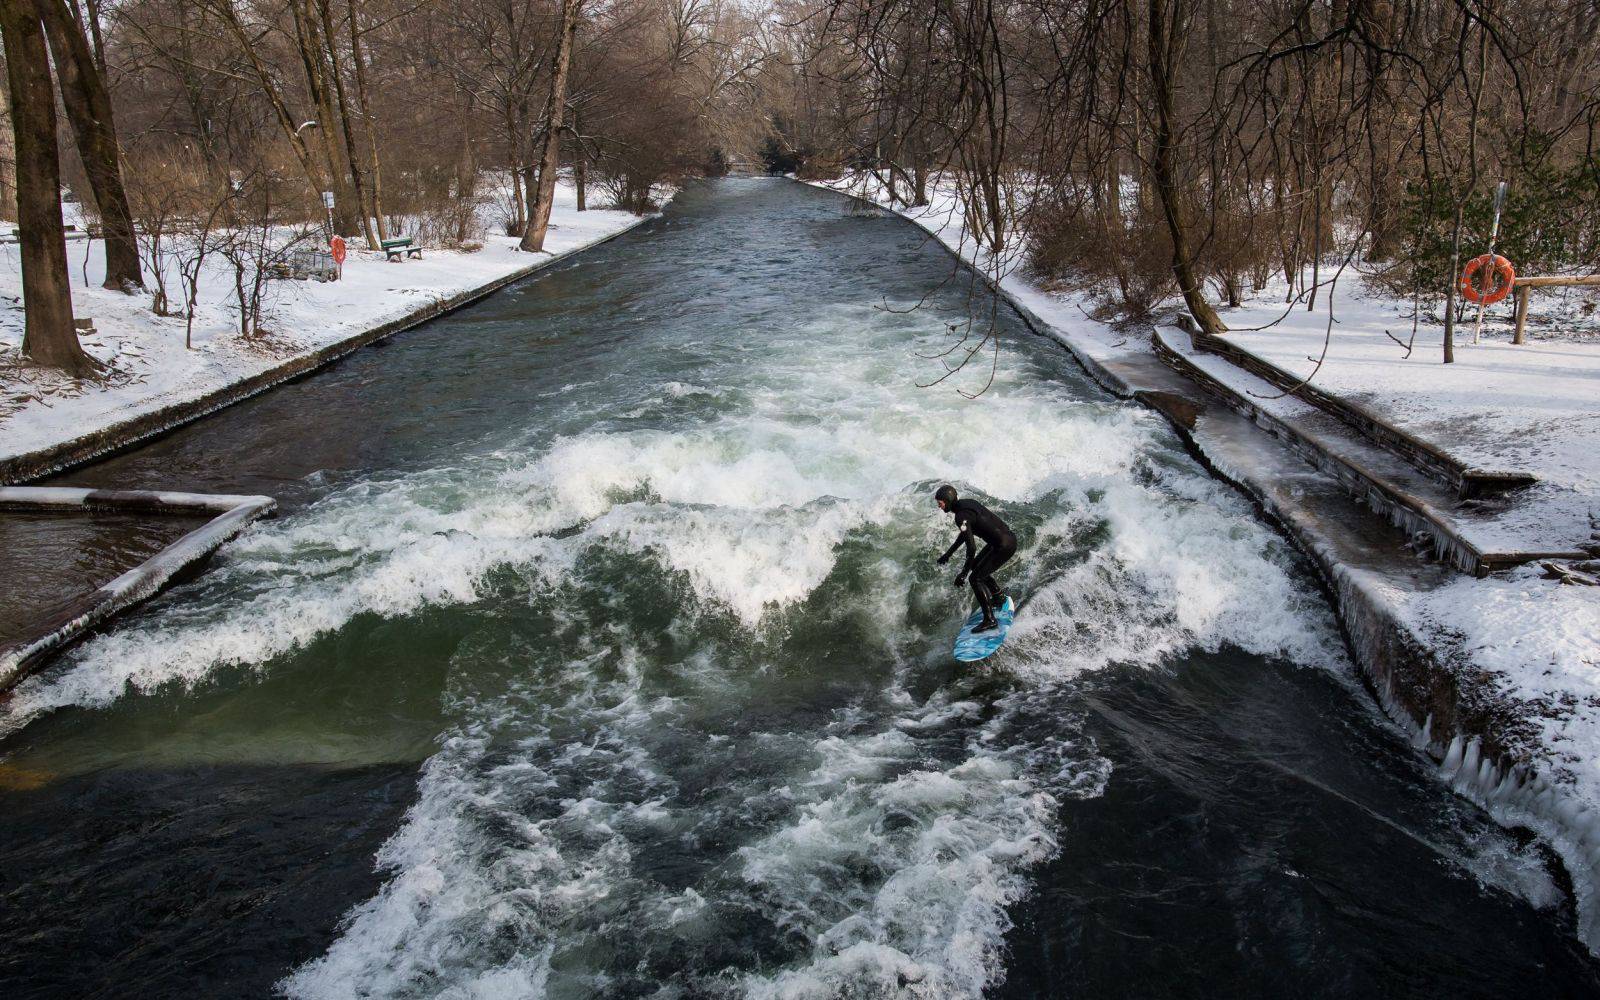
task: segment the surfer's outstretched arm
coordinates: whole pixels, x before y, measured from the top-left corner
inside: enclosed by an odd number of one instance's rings
[[[946,564],[958,548],[963,544],[963,540],[966,538],[965,534],[960,534],[951,545],[937,560],[940,565]]]
[[[946,563],[956,550],[964,544],[966,548],[966,557],[962,568],[955,581],[955,585],[959,586],[963,584],[973,565],[976,549],[975,541],[967,523],[958,519],[958,537],[938,560],[941,565]]]

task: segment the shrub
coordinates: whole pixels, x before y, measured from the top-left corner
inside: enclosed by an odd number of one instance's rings
[[[1600,181],[1594,163],[1579,162],[1561,167],[1542,160],[1524,166],[1510,177],[1495,251],[1509,258],[1521,275],[1574,267],[1590,270],[1600,268]],[[1389,284],[1409,289],[1414,282],[1427,289],[1443,290],[1455,277],[1450,273],[1453,219],[1448,194],[1437,191],[1430,207],[1427,186],[1420,180],[1409,181],[1399,210],[1407,242],[1406,264],[1390,273]],[[1494,179],[1486,178],[1465,205],[1461,252],[1463,262],[1485,251],[1493,223]]]
[[[1120,314],[1126,317],[1147,315],[1164,298],[1177,291],[1171,268],[1172,254],[1170,236],[1163,219],[1156,211],[1130,206],[1132,212],[1118,219],[1067,197],[1037,200],[1027,215],[1028,238],[1027,261],[1031,274],[1048,282],[1083,283],[1109,297]]]
[[[421,206],[415,217],[415,233],[422,245],[455,249],[481,248],[485,227],[479,214],[477,199],[447,197]]]

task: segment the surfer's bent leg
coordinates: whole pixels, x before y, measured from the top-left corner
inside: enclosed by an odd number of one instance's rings
[[[996,546],[986,544],[975,559],[969,577],[969,583],[982,613],[982,620],[973,632],[986,632],[998,627],[993,610],[993,582],[989,575],[1002,559],[996,561]]]
[[[993,577],[993,573],[1006,563],[1015,554],[1016,546],[1014,537],[1004,538],[1000,544],[987,545],[979,557],[979,565],[975,565],[972,576],[975,588],[980,584],[985,588],[990,604],[997,609],[1003,605],[1005,597]]]

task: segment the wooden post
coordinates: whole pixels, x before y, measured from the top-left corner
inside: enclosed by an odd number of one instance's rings
[[[1531,288],[1519,282],[1514,286],[1514,294],[1516,301],[1514,314],[1515,318],[1513,345],[1521,345],[1525,344],[1525,325]]]
[[[1494,201],[1494,216],[1487,254],[1489,261],[1488,267],[1490,275],[1494,274],[1496,259],[1494,248],[1498,233],[1502,208],[1507,189],[1507,182],[1502,180],[1498,184]],[[1480,297],[1473,336],[1473,345],[1478,344],[1486,305]]]
[[[1536,288],[1550,287],[1583,286],[1589,287],[1600,286],[1600,275],[1570,276],[1553,275],[1549,276],[1518,276],[1514,283],[1514,292],[1516,296],[1515,321],[1513,344],[1520,345],[1525,343],[1525,322],[1531,291]]]

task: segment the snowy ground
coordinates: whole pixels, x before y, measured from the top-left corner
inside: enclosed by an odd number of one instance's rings
[[[1590,512],[1600,517],[1600,345],[1592,294],[1536,289],[1531,300],[1528,345],[1510,345],[1510,301],[1491,311],[1482,342],[1472,346],[1470,322],[1458,337],[1456,363],[1440,364],[1441,327],[1421,324],[1410,358],[1383,331],[1411,340],[1410,303],[1378,295],[1348,271],[1332,298],[1336,320],[1327,358],[1314,377],[1315,386],[1355,402],[1478,468],[1531,471],[1543,481],[1526,499],[1550,517],[1554,536],[1579,530]],[[1557,842],[1573,872],[1600,872],[1595,820],[1600,816],[1600,588],[1561,585],[1544,578],[1537,566],[1527,566],[1481,579],[1449,575],[1443,585],[1410,584],[1405,566],[1391,574],[1356,573],[1413,636],[1465,674],[1485,678],[1538,744],[1524,747],[1540,775],[1561,790],[1563,801],[1500,809],[1494,793],[1471,785],[1455,771],[1461,758],[1447,759],[1446,778],[1490,806],[1505,821],[1539,829]],[[1113,377],[1148,369],[1152,354],[1147,335],[1121,333],[1088,317],[1092,304],[1083,294],[1047,291],[1024,275],[1019,251],[996,261],[967,238],[952,192],[934,191],[931,206],[901,212],[999,281],[1002,289],[1092,364],[1104,366]],[[1234,340],[1286,371],[1304,378],[1321,355],[1328,324],[1326,288],[1319,296],[1318,312],[1294,311],[1284,317],[1286,286],[1264,288],[1257,300],[1222,314]],[[1577,886],[1586,943],[1600,951],[1600,894],[1580,877]],[[1263,393],[1264,382],[1212,355],[1206,371],[1247,392]],[[883,191],[869,178],[853,177],[825,186],[884,204]],[[1269,330],[1244,331],[1277,320]]]
[[[1285,286],[1270,287],[1252,302],[1221,313],[1232,341],[1298,378],[1309,378],[1318,388],[1361,405],[1399,427],[1478,468],[1524,471],[1600,494],[1600,338],[1590,305],[1600,300],[1600,289],[1535,289],[1530,300],[1530,342],[1519,346],[1510,343],[1511,299],[1488,308],[1483,338],[1473,345],[1470,320],[1458,330],[1454,364],[1441,364],[1442,325],[1421,325],[1409,356],[1403,343],[1412,341],[1409,304],[1372,292],[1358,275],[1343,279],[1333,298],[1333,329],[1328,336],[1328,295],[1321,295],[1315,311],[1283,305]],[[1327,340],[1326,359],[1317,366]]]
[[[587,246],[637,222],[636,216],[620,211],[576,211],[576,190],[564,183],[558,189],[545,255],[524,254],[492,224],[493,206],[483,205],[487,230],[481,250],[472,253],[426,250],[423,257],[390,264],[381,254],[350,251],[340,282],[271,281],[264,336],[249,341],[240,338],[231,272],[209,269],[197,303],[192,350],[185,348],[185,319],[153,315],[148,294],[129,296],[99,288],[104,274],[103,243],[67,242],[76,317],[93,319],[95,332],[81,338],[85,350],[110,366],[103,380],[78,381],[20,363],[24,319],[18,246],[0,243],[0,460],[45,449],[172,404],[197,399],[304,354],[314,352],[406,315],[430,303],[479,287],[551,256]],[[83,258],[89,249],[86,283]],[[169,293],[178,296],[176,280]]]
[[[1513,495],[1513,505],[1492,519],[1530,549],[1536,534],[1549,550],[1582,546],[1600,526],[1600,337],[1596,333],[1595,289],[1535,289],[1530,300],[1528,344],[1511,344],[1512,300],[1487,309],[1483,337],[1474,346],[1470,319],[1458,330],[1454,364],[1442,364],[1442,320],[1420,324],[1412,342],[1411,304],[1377,293],[1357,275],[1346,274],[1331,299],[1334,324],[1329,335],[1329,295],[1321,294],[1315,311],[1285,308],[1286,285],[1268,286],[1255,301],[1221,313],[1232,340],[1273,366],[1364,409],[1474,468],[1533,473],[1541,482]],[[1391,591],[1389,597],[1415,632],[1455,662],[1479,668],[1540,737],[1546,772],[1579,790],[1582,801],[1600,805],[1600,588],[1557,585],[1533,565],[1479,580],[1461,578],[1440,589]],[[1253,377],[1233,368],[1228,384],[1249,385]],[[1210,373],[1233,367],[1213,356]],[[1391,335],[1412,344],[1410,355]]]
[[[1490,307],[1481,343],[1472,344],[1470,323],[1458,333],[1454,364],[1441,364],[1442,325],[1420,325],[1410,354],[1390,336],[1411,343],[1410,304],[1373,292],[1359,276],[1349,273],[1332,295],[1321,294],[1315,311],[1284,306],[1286,286],[1268,287],[1255,301],[1222,313],[1229,339],[1280,370],[1369,411],[1387,423],[1433,445],[1472,469],[1532,473],[1541,483],[1518,497],[1518,505],[1532,520],[1547,525],[1550,552],[1588,539],[1590,515],[1600,515],[1600,337],[1596,337],[1593,305],[1600,289],[1535,289],[1530,302],[1530,342],[1519,347],[1510,343],[1511,299]],[[1330,298],[1334,322],[1329,335]]]

